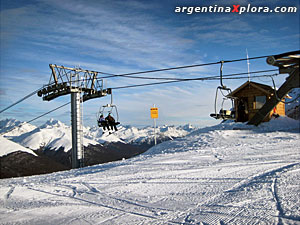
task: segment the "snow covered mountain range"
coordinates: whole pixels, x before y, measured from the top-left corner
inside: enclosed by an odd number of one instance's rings
[[[0,133],[6,138],[27,148],[35,150],[44,147],[48,149],[57,150],[63,148],[65,152],[69,151],[72,145],[71,138],[71,127],[57,120],[52,119],[48,121],[40,127],[18,121],[14,119],[8,119],[0,121]],[[117,142],[135,144],[152,143],[154,136],[152,127],[147,127],[140,129],[129,126],[120,126],[118,131],[111,134],[107,133],[103,133],[102,129],[97,127],[83,127],[84,138],[83,141],[84,146],[102,144],[108,142]],[[156,129],[158,140],[164,141],[167,140],[171,140],[175,138],[182,137],[195,130],[194,126],[188,125],[183,126],[163,126]]]

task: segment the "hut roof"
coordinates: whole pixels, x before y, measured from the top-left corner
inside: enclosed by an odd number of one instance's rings
[[[270,86],[263,84],[257,83],[252,81],[248,81],[246,82],[242,85],[233,91],[228,95],[226,96],[231,97],[236,97],[236,94],[242,90],[246,87],[250,86],[256,89],[258,89],[267,94],[270,94],[274,92],[274,89]]]

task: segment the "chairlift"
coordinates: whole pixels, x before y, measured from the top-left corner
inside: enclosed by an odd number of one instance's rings
[[[233,119],[235,118],[235,111],[231,109],[234,109],[234,104],[233,99],[232,97],[228,97],[228,95],[232,92],[231,89],[223,85],[223,67],[224,61],[221,61],[220,74],[220,83],[221,85],[217,87],[216,91],[214,108],[215,110],[215,112],[210,114],[210,116],[216,119],[220,119],[224,120]],[[222,94],[223,98],[222,105],[221,103],[221,108],[219,111],[219,113],[217,113],[217,109],[218,95],[219,91]],[[231,100],[231,104],[232,106],[230,110],[225,110],[224,107],[224,103],[228,101],[229,100]],[[227,96],[226,93],[225,95],[223,91],[227,92]]]
[[[111,94],[111,102],[108,104],[101,106],[97,114],[97,122],[99,127],[102,127],[101,123],[99,122],[100,116],[103,116],[105,118],[109,115],[111,115],[115,120],[115,125],[116,125],[120,124],[119,120],[119,116],[117,106],[113,104],[113,100],[112,93]]]

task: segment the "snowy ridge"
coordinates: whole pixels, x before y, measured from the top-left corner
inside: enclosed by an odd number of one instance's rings
[[[25,128],[23,128],[23,124],[21,122],[14,120],[10,120],[0,121],[2,125],[1,132],[4,132],[16,126],[22,125],[21,127],[15,129],[11,132],[6,133],[4,136],[25,147],[35,150],[44,147],[55,150],[63,148],[66,152],[70,150],[72,145],[71,138],[71,127],[57,120],[51,119],[41,126],[40,127],[36,127],[29,124],[24,124]],[[148,127],[141,129],[129,126],[120,126],[118,131],[111,134],[107,132],[103,132],[101,128],[95,127],[83,127],[83,133],[84,137],[83,142],[84,146],[100,144],[107,142],[138,143],[136,144],[145,143],[150,143],[153,139],[153,127]],[[166,126],[158,127],[157,132],[158,139],[163,140],[171,140],[175,138],[184,136],[196,129],[190,125],[176,127],[174,126]]]
[[[0,133],[2,133],[6,136],[20,136],[20,135],[31,131],[37,128],[36,126],[29,124],[25,122],[18,121],[14,119],[6,119],[0,121]]]
[[[28,148],[36,150],[42,147],[51,148],[49,149],[57,150],[64,147],[64,151],[69,151],[72,145],[71,132],[71,127],[68,126],[57,120],[51,119],[44,124],[40,127],[35,129],[30,132],[12,138],[13,141],[18,143]],[[98,144],[97,142],[89,139],[84,138],[83,141],[84,146],[91,144]]]
[[[8,154],[18,151],[26,152],[31,154],[37,156],[33,151],[18,144],[5,138],[1,136],[0,137],[1,148],[0,151],[0,157],[2,157]]]

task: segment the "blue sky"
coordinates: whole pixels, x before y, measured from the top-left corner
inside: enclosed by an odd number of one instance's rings
[[[250,57],[275,54],[299,49],[299,0],[252,1],[242,0],[238,1],[188,0],[145,1],[135,0],[121,1],[99,0],[38,0],[34,1],[12,0],[1,0],[1,13],[0,106],[1,110],[49,82],[50,74],[49,63],[73,67],[78,66],[82,68],[116,74],[155,69],[220,61],[246,57],[246,47]],[[217,123],[209,115],[214,109],[215,91],[220,82],[216,81],[195,81],[181,83],[117,90],[113,92],[114,102],[118,108],[121,123],[132,125],[151,125],[150,108],[155,104],[159,109],[158,124],[183,124],[190,123],[202,126]],[[174,12],[176,6],[229,6],[236,5],[247,6],[250,2],[251,6],[266,6],[272,8],[279,6],[294,6],[298,8],[298,13],[245,13],[240,15],[236,13],[195,13],[190,15]],[[11,118],[26,121],[70,101],[70,96],[61,97],[47,103],[37,96],[34,96],[1,114],[0,119]],[[150,74],[146,76],[188,78],[219,74],[219,66],[209,66]],[[107,97],[88,101],[84,105],[84,125],[96,125],[96,114],[100,106],[109,103],[110,99]],[[35,124],[42,124],[51,117],[70,125],[70,105],[55,112],[38,120]],[[106,87],[113,87],[150,82],[146,80],[135,80],[127,78],[114,78],[105,80]],[[247,62],[224,64],[224,74],[247,72]],[[250,71],[274,69],[265,63],[265,59],[251,61]],[[246,80],[230,80],[224,82],[233,89],[243,84]],[[264,78],[255,81],[271,85],[271,79]],[[285,74],[275,79],[278,86],[284,81]]]

